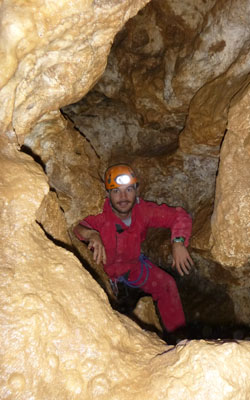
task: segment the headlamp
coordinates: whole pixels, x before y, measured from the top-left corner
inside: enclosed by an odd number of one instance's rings
[[[120,186],[127,185],[133,185],[138,184],[138,181],[134,172],[131,168],[131,167],[125,164],[118,164],[110,167],[109,167],[105,173],[105,186],[107,190],[111,190],[115,188],[119,188]]]
[[[119,185],[124,185],[129,184],[131,180],[129,175],[125,174],[121,175],[118,175],[115,179],[116,183]]]

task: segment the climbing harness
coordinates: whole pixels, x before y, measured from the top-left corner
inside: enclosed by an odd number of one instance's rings
[[[110,284],[113,292],[116,297],[118,296],[119,291],[117,283],[117,279],[114,280],[110,279],[109,279]]]
[[[128,276],[127,272],[126,274],[121,276],[114,280],[110,280],[111,286],[114,293],[117,297],[119,291],[117,283],[122,283],[129,287],[134,288],[139,288],[143,286],[147,281],[149,277],[149,271],[151,267],[151,265],[147,263],[148,259],[148,258],[141,254],[139,258],[139,260],[141,264],[141,269],[139,277],[135,280],[133,281],[129,281],[126,277]],[[146,272],[145,280],[141,283],[138,282],[143,278],[144,272]]]

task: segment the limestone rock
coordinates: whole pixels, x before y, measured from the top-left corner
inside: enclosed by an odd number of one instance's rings
[[[153,327],[157,329],[159,333],[160,332],[162,331],[162,328],[160,324],[158,316],[157,316],[152,298],[148,296],[141,297],[137,304],[135,310],[134,308],[133,314],[136,318],[146,326]]]
[[[67,231],[67,227],[63,212],[60,208],[57,197],[55,192],[50,191],[47,196],[45,196],[41,204],[41,205],[36,214],[37,221],[39,222],[47,234],[48,234],[54,239],[64,244],[70,245],[71,241],[69,235]]]
[[[193,92],[188,85],[195,85],[195,81],[191,77],[192,73],[180,82],[181,75],[179,71],[183,63],[189,61],[193,54],[192,47],[197,36],[202,31],[204,23],[216,1],[198,2],[189,1],[177,2],[157,0],[152,2],[146,7],[134,18],[128,22],[122,31],[118,34],[111,53],[106,71],[96,88],[109,97],[121,99],[125,102],[139,114],[143,125],[152,127],[159,125],[169,131],[170,134],[180,132],[184,125],[190,100],[198,89],[196,86]]]
[[[41,168],[28,156],[14,150],[11,154],[1,154],[1,169],[6,185],[1,187],[1,198],[9,200],[2,204],[1,225],[5,234],[1,236],[1,243],[5,244],[1,252],[1,290],[0,294],[1,342],[1,380],[0,393],[1,399],[18,398],[22,400],[31,398],[78,399],[95,397],[104,400],[113,399],[126,400],[132,397],[139,400],[145,399],[145,393],[153,400],[161,398],[190,399],[220,399],[222,391],[226,395],[225,399],[244,398],[250,389],[249,382],[245,377],[250,373],[250,343],[197,342],[181,343],[175,348],[168,347],[153,335],[142,331],[131,321],[113,312],[104,293],[81,266],[73,255],[49,241],[39,226],[35,223],[36,213],[48,188],[47,181]],[[34,189],[32,193],[26,185],[27,180]]]
[[[105,294],[91,278],[72,254],[61,248],[57,247],[47,239],[42,230],[35,221],[36,211],[48,189],[47,180],[41,168],[27,155],[15,151],[12,156],[1,155],[1,169],[4,184],[1,188],[1,197],[4,201],[2,205],[1,222],[2,229],[1,242],[1,321],[1,399],[18,397],[23,399],[48,397],[66,399],[72,396],[76,398],[87,391],[89,397],[99,390],[108,394],[110,387],[110,378],[103,376],[103,356],[106,351],[116,364],[119,358],[112,356],[112,348],[120,334],[120,329],[124,329],[123,341],[126,335],[126,329],[109,307]],[[100,320],[117,330],[108,346],[105,339],[106,328],[100,325]],[[97,332],[98,329],[101,335],[93,347],[95,341],[91,332]],[[114,365],[110,372],[121,374]],[[94,320],[96,327],[87,322],[89,318]],[[95,347],[94,356],[92,352],[88,354],[89,349]],[[143,339],[138,344],[148,340],[145,334]],[[99,311],[95,310],[95,303]],[[32,193],[29,187],[33,187]]]
[[[250,167],[249,156],[250,152],[249,142],[249,112],[250,90],[248,85],[245,90],[241,91],[232,103],[229,113],[228,129],[223,142],[221,153],[219,173],[216,184],[216,190],[215,205],[212,220],[212,254],[217,261],[224,265],[239,267],[249,263],[250,251],[250,245],[247,239],[250,232],[249,222],[250,206],[250,175],[249,171]]]
[[[88,96],[83,110],[75,104],[71,116],[81,109],[81,116],[72,116],[83,133],[85,131],[99,154],[111,163],[121,160],[134,163],[142,177],[146,176],[150,182],[143,187],[142,192],[146,199],[157,199],[158,203],[165,202],[171,205],[182,205],[195,217],[203,212],[202,227],[196,223],[199,236],[192,243],[202,250],[209,250],[211,246],[208,241],[212,213],[210,207],[213,202],[220,147],[227,125],[227,115],[231,100],[242,86],[246,85],[249,72],[249,31],[245,28],[248,20],[249,6],[248,1],[243,2],[235,1],[231,8],[229,2],[195,2],[185,1],[180,4],[158,0],[152,2],[139,13],[134,19],[129,21],[116,38],[109,59],[107,68],[102,78],[95,87],[93,94]],[[112,100],[100,103],[90,101],[98,92],[119,102],[115,110]],[[128,108],[123,107],[125,117],[122,116],[122,106],[125,102],[131,110],[129,116],[137,114],[137,123],[127,118]],[[173,156],[168,156],[176,148],[178,133],[184,128],[180,136],[180,152]],[[210,210],[204,220],[206,206]],[[99,129],[93,128],[93,123],[97,123]],[[123,124],[125,118],[130,124]],[[232,39],[232,32],[237,33]],[[188,111],[187,123],[184,125]],[[102,137],[100,130],[105,133]]]
[[[242,1],[238,0],[231,4],[225,1],[213,3],[214,7],[210,9],[202,27],[202,30],[196,39],[193,45],[194,51],[190,53],[187,57],[183,58],[178,66],[177,73],[172,80],[173,94],[169,96],[170,103],[181,103],[194,95],[204,84],[213,80],[225,72],[239,57],[239,47],[243,54],[248,47],[249,33],[247,29],[250,9],[248,0]],[[245,64],[240,67],[242,73],[246,73],[246,67],[249,71],[249,65]],[[193,73],[195,70],[196,79],[191,80],[190,78]],[[182,88],[181,92],[178,88]]]
[[[143,125],[164,127],[166,131],[178,133],[184,128],[190,104],[195,95],[201,90],[202,94],[199,101],[202,105],[202,110],[197,111],[190,122],[189,128],[196,129],[195,135],[202,135],[201,129],[205,130],[210,139],[197,151],[205,153],[207,149],[216,139],[209,137],[217,133],[216,149],[210,149],[212,155],[219,151],[218,146],[224,132],[227,107],[236,90],[249,72],[249,33],[248,29],[249,9],[248,0],[243,1],[235,1],[232,5],[225,1],[175,1],[155,0],[145,7],[138,15],[128,22],[124,28],[117,36],[109,58],[108,65],[102,78],[95,88],[103,93],[108,97],[124,101],[139,114]],[[223,74],[232,68],[231,79],[223,79]]]
[[[123,162],[129,162],[137,156],[154,156],[169,152],[177,147],[178,136],[176,132],[169,132],[159,125],[145,127],[141,125],[140,120],[127,104],[119,100],[111,100],[94,90],[78,103],[64,107],[63,111],[74,123],[74,124],[91,143],[99,157],[105,162],[106,166],[110,163]]]
[[[167,346],[155,335],[140,329],[134,322],[112,310],[104,292],[72,253],[50,241],[37,221],[56,239],[68,241],[66,229],[86,214],[99,212],[104,196],[101,179],[103,167],[90,144],[59,113],[59,108],[79,100],[96,82],[105,68],[107,55],[115,34],[147,1],[77,0],[70,2],[19,2],[12,0],[1,2],[1,88],[0,97],[1,149],[0,160],[1,167],[0,310],[1,337],[0,355],[0,399],[56,399],[139,400],[150,399],[223,400],[245,399],[250,390],[250,342],[186,342],[174,348]],[[249,1],[171,1],[155,0],[121,31],[116,40],[114,52],[110,57],[110,67],[96,90],[132,107],[129,114],[136,130],[122,135],[122,143],[134,152],[132,161],[143,177],[154,183],[152,188],[142,180],[142,190],[146,197],[184,206],[201,220],[196,232],[203,232],[203,239],[192,242],[207,256],[211,245],[214,259],[222,264],[199,261],[204,273],[228,287],[228,292],[235,301],[234,310],[237,314],[243,308],[243,321],[249,321],[250,316],[247,305],[249,294],[249,247],[242,239],[249,212],[248,190],[249,184],[248,89],[235,96],[247,82],[249,71]],[[209,233],[209,222],[220,141],[226,127],[229,103],[235,97],[230,110],[228,129],[222,149],[210,243],[204,247]],[[173,154],[167,147],[177,145],[177,136],[184,126],[190,108],[190,118],[181,138],[181,149]],[[104,164],[119,155],[114,145],[104,148],[107,153]],[[141,141],[140,146],[130,142],[134,132]],[[141,155],[150,143],[154,132],[154,148]],[[160,158],[154,157],[162,144],[166,145]],[[49,185],[57,192],[59,207],[54,195],[49,194]],[[50,214],[56,217],[57,226],[49,224]],[[26,144],[21,149],[32,154],[33,158],[21,151],[17,144]],[[140,134],[142,126],[147,126],[144,137]],[[63,209],[67,222],[62,217],[59,206]],[[226,239],[226,234],[230,235],[231,244]],[[199,133],[205,124],[204,135]]]
[[[103,265],[95,263],[93,259],[93,253],[87,247],[86,243],[79,241],[71,229],[69,231],[72,243],[72,247],[71,249],[77,257],[82,263],[84,267],[98,283],[105,291],[111,303],[112,304],[116,304],[116,298],[114,294],[108,277],[106,273],[104,272]]]
[[[73,129],[69,121],[65,120],[59,112],[52,112],[43,116],[32,130],[31,134],[27,137],[24,143],[26,149],[31,149],[33,153],[38,156],[43,164],[49,179],[50,186],[57,192],[60,206],[63,210],[65,215],[68,227],[75,224],[89,214],[95,214],[101,211],[103,200],[105,196],[104,190],[98,173],[99,161],[90,144],[77,131]]]
[[[240,88],[244,87],[249,81],[249,76],[250,48],[247,41],[237,59],[230,66],[226,72],[215,79],[207,83],[196,93],[191,102],[188,116],[184,131],[180,134],[180,148],[183,152],[187,153],[200,155],[205,154],[215,157],[219,156],[220,146],[227,128],[228,116],[228,112],[231,101],[238,92]]]
[[[176,152],[156,157],[137,157],[132,163],[141,178],[141,190],[144,198],[148,200],[155,201],[159,203],[166,203],[171,206],[182,206],[194,217],[213,199],[215,187],[215,176],[218,165],[218,160],[213,157],[190,155],[177,151]]]
[[[69,5],[68,1],[55,2],[51,3],[32,1],[32,8],[29,1],[21,4],[15,0],[1,2],[1,40],[0,44],[1,54],[1,75],[0,88],[3,88],[0,94],[0,100],[2,105],[0,114],[1,130],[5,130],[13,125],[21,145],[26,134],[44,113],[54,110],[58,110],[61,106],[72,103],[83,97],[98,79],[105,69],[107,56],[115,34],[121,29],[127,19],[135,15],[142,6],[146,4],[147,0],[124,1],[74,0]]]

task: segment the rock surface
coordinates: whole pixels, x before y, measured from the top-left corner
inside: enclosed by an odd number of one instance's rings
[[[146,4],[147,0],[124,1],[74,0],[70,4],[65,0],[60,2],[32,1],[32,5],[28,2],[23,2],[21,6],[17,0],[1,1],[1,15],[0,20],[2,29],[0,46],[1,52],[1,77],[0,86],[2,90],[0,94],[0,100],[3,105],[0,112],[1,130],[5,130],[13,126],[18,137],[19,143],[22,144],[25,136],[30,129],[43,114],[78,100],[83,97],[98,79],[105,69],[106,61],[114,36],[129,18],[135,15],[142,6]]]
[[[250,293],[249,289],[250,269],[250,246],[249,241],[245,239],[250,233],[249,219],[250,209],[250,189],[249,185],[250,179],[250,163],[249,159],[250,151],[250,131],[249,112],[250,88],[248,84],[235,98],[231,105],[228,116],[228,128],[222,145],[220,167],[216,187],[215,205],[212,220],[212,234],[210,240],[212,247],[212,256],[221,263],[234,271],[233,274],[237,279],[237,283],[229,287],[230,296],[234,300],[236,313],[241,316],[241,321],[248,324],[250,319],[250,311],[248,305],[248,301]]]
[[[164,398],[209,399],[221,398],[222,389],[224,399],[243,398],[250,389],[249,380],[244,378],[250,374],[250,346],[249,342],[233,343],[212,343],[199,342],[181,343],[176,348],[168,347],[155,336],[139,329],[132,321],[112,311],[104,293],[72,254],[49,241],[43,231],[35,221],[37,211],[49,189],[48,183],[41,167],[28,156],[4,144],[5,151],[1,150],[1,166],[2,176],[1,197],[2,201],[1,224],[2,228],[1,243],[1,289],[0,294],[1,306],[0,310],[1,334],[1,382],[0,391],[1,399],[42,399],[46,398],[61,399],[84,399],[95,398],[104,400],[113,399],[144,399],[146,395],[154,400]]]
[[[228,114],[232,100],[238,101],[237,93],[249,83],[249,35],[248,22],[250,10],[248,0],[230,3],[225,1],[192,2],[188,1],[178,2],[155,0],[129,21],[115,39],[105,72],[100,81],[81,103],[66,107],[65,111],[79,128],[88,138],[107,165],[119,161],[130,162],[140,175],[142,196],[149,200],[183,206],[194,217],[194,235],[190,244],[207,259],[211,259],[211,275],[205,267],[206,261],[198,265],[199,272],[216,284],[214,264],[221,275],[221,263],[224,277],[228,276],[225,295],[229,293],[235,305],[235,311],[239,322],[249,323],[250,310],[239,300],[240,296],[232,281],[236,280],[243,291],[249,275],[249,249],[245,239],[246,231],[243,223],[235,230],[239,246],[230,250],[231,241],[222,245],[222,239],[228,232],[220,222],[224,217],[224,209],[213,211],[215,190],[219,191],[216,196],[226,202],[227,190],[221,191],[219,181],[225,172],[220,173],[217,187],[215,183],[219,167],[223,169],[223,160],[228,148],[220,154],[221,144],[228,127]],[[244,222],[249,209],[246,192],[242,191],[236,203],[245,198],[241,217]],[[235,206],[230,213],[231,232],[234,228]],[[248,299],[248,291],[244,289],[244,299]],[[213,234],[211,238],[211,219],[212,215]],[[158,253],[158,245],[153,252]]]
[[[250,233],[249,218],[250,196],[250,189],[249,185],[250,179],[250,126],[249,115],[250,87],[248,84],[234,99],[231,105],[228,115],[228,125],[222,147],[219,174],[217,179],[216,190],[215,205],[212,220],[212,253],[215,258],[224,265],[240,267],[248,263],[250,259],[250,244],[248,240],[244,240]]]
[[[56,191],[60,205],[64,213],[68,228],[89,214],[95,214],[101,211],[101,208],[105,194],[101,181],[99,173],[99,160],[89,142],[75,130],[70,122],[64,119],[60,112],[55,111],[46,114],[40,119],[27,137],[24,142],[24,151],[31,149],[33,154],[39,157],[49,179],[49,183],[52,189]]]
[[[50,191],[44,198],[39,209],[36,214],[36,218],[38,223],[42,226],[45,232],[50,235],[51,238],[58,241],[63,244],[71,245],[71,241],[69,235],[67,231],[67,227],[65,219],[64,214],[60,208],[57,196],[55,192]]]
[[[249,134],[248,117],[249,91],[247,86],[249,70],[249,1],[172,1],[154,0],[120,31],[109,59],[109,66],[95,90],[100,98],[106,97],[119,101],[118,109],[109,101],[110,110],[103,108],[102,114],[94,117],[100,127],[104,126],[105,138],[88,123],[93,117],[85,115],[81,123],[82,136],[60,113],[59,108],[79,100],[92,88],[104,70],[108,54],[115,34],[147,1],[80,0],[57,2],[20,2],[3,0],[0,5],[1,40],[0,127],[1,202],[0,337],[0,398],[4,400],[80,399],[115,400],[173,399],[178,400],[225,400],[245,399],[250,390],[250,342],[212,342],[196,341],[180,343],[176,348],[169,347],[154,334],[142,330],[131,320],[112,310],[105,293],[87,271],[91,258],[83,244],[79,244],[82,264],[68,248],[72,245],[69,228],[87,214],[99,212],[105,195],[102,186],[102,175],[107,162],[118,159],[124,146],[124,158],[132,163],[141,175],[142,191],[146,198],[185,206],[196,218],[193,245],[199,251],[193,255],[204,276],[225,286],[234,303],[234,312],[249,324],[249,247],[246,240],[249,209]],[[212,213],[220,143],[227,127],[220,158],[212,225],[209,219]],[[103,273],[92,265],[108,293],[110,289]],[[120,132],[109,137],[109,122]],[[102,104],[89,105],[92,113],[102,108]],[[180,148],[176,151],[178,135],[181,131]],[[169,250],[168,244],[162,248],[168,258]],[[105,146],[102,162],[98,155]],[[117,114],[117,118],[112,120],[110,114]]]

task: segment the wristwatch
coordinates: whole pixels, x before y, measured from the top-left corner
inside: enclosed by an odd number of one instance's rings
[[[185,240],[185,238],[180,236],[181,237],[175,237],[172,241],[172,243],[175,243],[180,242],[184,244]]]

